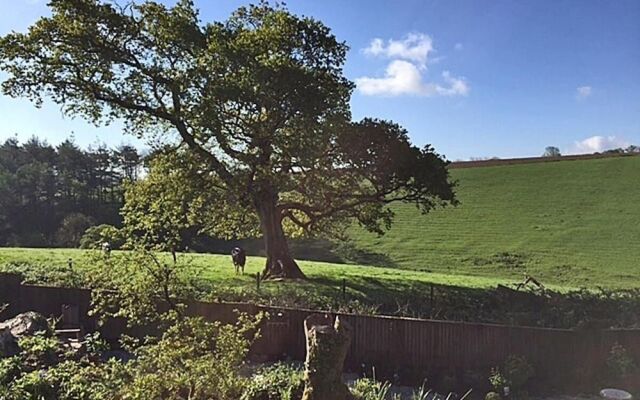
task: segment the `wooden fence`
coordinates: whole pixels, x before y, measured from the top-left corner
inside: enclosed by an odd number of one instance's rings
[[[616,342],[623,345],[636,360],[640,360],[640,330],[603,330],[581,331],[471,323],[343,314],[338,314],[353,327],[353,338],[346,362],[347,369],[357,371],[375,366],[381,376],[391,376],[395,374],[420,380],[427,376],[445,372],[460,376],[470,369],[487,371],[492,367],[500,364],[510,355],[524,355],[536,368],[536,378],[560,386],[590,379],[604,369],[609,351]],[[252,348],[251,356],[263,360],[291,359],[303,361],[305,356],[304,319],[315,311],[261,306],[241,303],[211,303],[197,302],[189,305],[188,313],[213,321],[232,322],[236,319],[237,311],[252,314],[267,312],[270,316],[261,327],[261,337]],[[88,330],[96,329],[95,321],[87,315],[90,305],[91,294],[89,290],[23,285],[12,275],[0,274],[0,303],[11,304],[5,314],[32,310],[51,316],[66,315]],[[115,340],[127,329],[123,320],[112,320],[99,330],[106,339]],[[68,316],[70,309],[77,315]]]

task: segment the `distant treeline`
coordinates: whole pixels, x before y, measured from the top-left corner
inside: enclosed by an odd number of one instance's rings
[[[21,246],[30,247],[59,246],[64,247],[77,246],[82,235],[89,226],[100,224],[121,225],[121,218],[119,212],[123,204],[123,183],[128,180],[136,181],[141,168],[142,157],[137,149],[127,144],[112,150],[103,145],[85,150],[77,146],[71,138],[54,147],[35,137],[22,144],[12,137],[0,145],[0,246]]]

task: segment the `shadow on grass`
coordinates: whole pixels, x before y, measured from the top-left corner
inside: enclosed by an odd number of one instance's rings
[[[323,239],[290,239],[289,243],[292,254],[297,259],[333,263],[348,263],[387,267],[396,267],[396,264],[388,255],[360,248],[350,242],[342,242],[338,243]],[[192,249],[198,252],[229,254],[234,247],[239,246],[245,249],[248,255],[255,256],[265,256],[262,239],[224,240],[209,238],[197,238],[192,245]]]

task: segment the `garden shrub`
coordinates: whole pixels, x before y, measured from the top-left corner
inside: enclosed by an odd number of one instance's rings
[[[534,368],[524,356],[511,355],[506,360],[501,368],[496,367],[491,369],[489,380],[492,386],[498,392],[507,395],[505,388],[509,387],[509,392],[516,394],[524,394],[524,389],[529,380],[534,376]]]
[[[351,390],[352,394],[356,400],[382,400],[386,399],[391,387],[390,383],[386,382],[384,383],[368,378],[362,378],[355,381]]]
[[[45,367],[52,365],[56,362],[60,348],[60,344],[57,338],[50,337],[44,332],[38,332],[31,336],[25,336],[19,339],[18,343],[21,350],[21,358],[25,364],[33,368]]]
[[[499,368],[492,368],[489,377],[489,381],[492,387],[499,393],[504,393],[504,388],[510,385],[506,378],[501,372]]]
[[[126,393],[128,399],[135,400],[156,399],[177,400],[187,398],[194,400],[236,400],[241,397],[243,388],[248,382],[239,373],[252,341],[256,336],[256,329],[261,317],[250,318],[241,315],[237,324],[229,325],[207,322],[200,318],[187,318],[170,327],[156,344],[143,345],[135,353],[136,358],[129,362],[128,368],[131,375],[130,381],[125,383],[121,389],[121,393]]]
[[[512,355],[507,358],[504,365],[504,375],[507,380],[512,391],[516,392],[524,388],[527,383],[534,375],[534,369],[533,367],[524,356],[520,356]]]
[[[102,243],[108,242],[113,250],[118,249],[124,245],[126,239],[124,233],[119,229],[111,225],[105,224],[94,226],[92,226],[86,229],[80,240],[80,248],[85,249],[101,249]]]
[[[301,368],[293,364],[283,363],[277,363],[277,364],[259,369],[252,377],[244,391],[242,400],[297,400],[301,398],[304,389],[303,372]]]
[[[0,359],[0,387],[8,384],[11,382],[21,374],[21,367],[22,361],[18,356],[14,356],[8,358]]]

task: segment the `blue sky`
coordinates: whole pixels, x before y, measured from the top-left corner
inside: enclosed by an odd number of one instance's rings
[[[391,119],[405,126],[416,145],[431,143],[450,160],[497,156],[502,157],[539,156],[547,145],[558,146],[563,153],[590,152],[640,143],[640,0],[517,1],[377,0],[340,1],[290,0],[286,4],[295,13],[316,17],[332,28],[339,39],[347,42],[351,48],[345,68],[346,75],[358,85],[352,99],[354,119],[368,116]],[[56,144],[73,133],[77,143],[84,146],[100,141],[114,146],[124,142],[142,144],[135,138],[122,136],[119,123],[105,128],[96,128],[80,120],[62,117],[57,105],[49,104],[38,110],[25,100],[16,100],[0,95],[0,141],[17,134],[22,141],[34,134]],[[48,11],[45,0],[0,0],[0,35],[13,30],[21,31]],[[247,2],[224,0],[196,0],[204,21],[225,19],[233,9]]]

